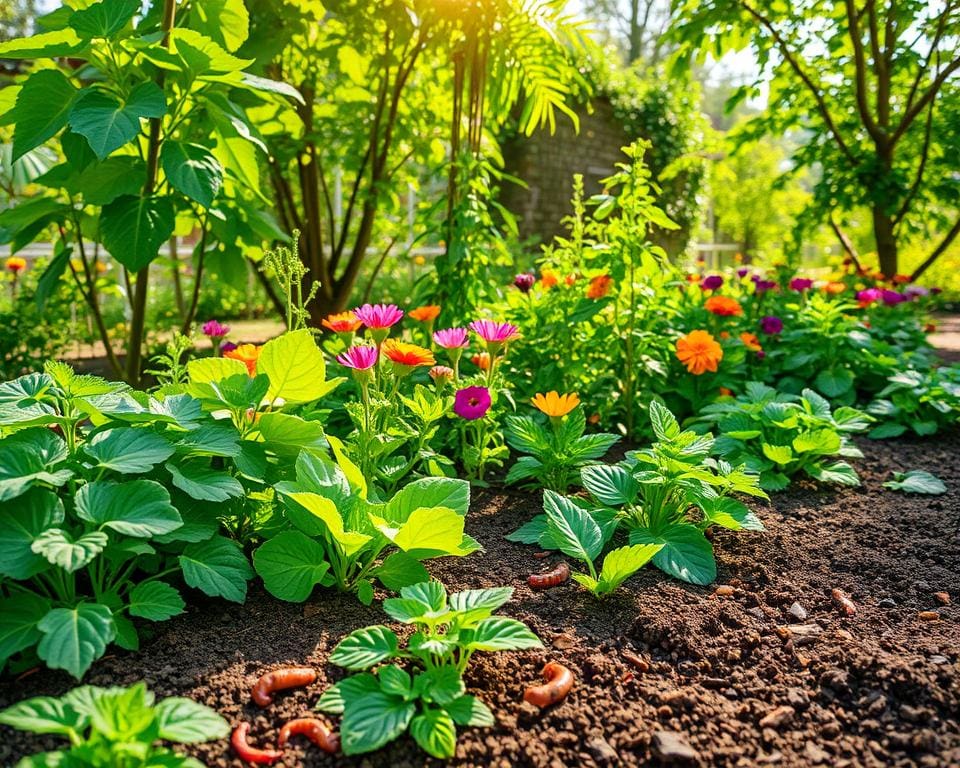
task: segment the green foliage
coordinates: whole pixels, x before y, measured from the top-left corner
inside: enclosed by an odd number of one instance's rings
[[[345,637],[332,652],[330,662],[350,670],[377,670],[348,677],[326,690],[316,708],[343,716],[340,731],[343,750],[347,756],[373,751],[400,737],[407,729],[422,750],[439,759],[454,757],[457,726],[492,727],[494,716],[483,702],[467,693],[462,677],[474,653],[527,649],[543,647],[534,633],[521,622],[493,613],[512,596],[512,588],[468,590],[449,595],[438,581],[428,581],[405,586],[398,597],[384,600],[383,609],[392,619],[414,628],[404,647],[395,632],[381,625],[360,629]]]
[[[759,474],[761,487],[769,491],[782,490],[788,486],[792,478],[801,473],[821,482],[855,486],[860,482],[855,470],[844,460],[830,461],[835,457],[862,458],[862,452],[850,441],[849,434],[866,431],[873,418],[853,408],[844,406],[832,410],[829,402],[812,390],[804,390],[800,397],[784,394],[757,382],[749,382],[744,394],[734,399],[722,400],[704,408],[700,422],[717,428],[719,435],[714,446],[717,453],[732,462],[742,463],[750,470]]]
[[[888,384],[865,410],[882,422],[870,431],[869,436],[874,439],[897,437],[909,431],[921,436],[933,435],[942,427],[948,427],[957,423],[960,418],[960,367],[954,365],[934,368],[926,372],[907,370],[895,374],[888,379]]]
[[[763,531],[762,522],[742,503],[729,494],[740,493],[766,499],[755,474],[709,457],[714,448],[713,438],[682,430],[673,415],[656,400],[648,408],[656,441],[649,449],[631,452],[621,464],[590,466],[581,471],[582,484],[590,496],[588,501],[560,496],[548,491],[544,494],[544,513],[508,537],[512,541],[538,544],[545,549],[557,549],[588,565],[589,575],[576,574],[576,580],[599,596],[613,590],[648,561],[671,576],[695,584],[707,585],[717,577],[712,545],[703,532],[713,524],[733,530]],[[626,530],[629,545],[608,552],[598,573],[593,563],[622,528]],[[697,510],[700,519],[690,517]]]
[[[884,487],[893,490],[898,490],[908,493],[935,495],[946,493],[946,486],[940,479],[930,473],[923,470],[911,470],[905,473],[894,472],[892,479],[884,483]]]
[[[193,758],[183,756],[157,742],[192,744],[221,739],[229,734],[229,724],[212,709],[186,698],[172,697],[158,702],[143,682],[128,688],[77,687],[60,698],[42,697],[27,699],[0,712],[0,724],[36,734],[49,734],[70,740],[69,748],[23,757],[17,768],[38,768],[42,766],[83,766],[87,768],[115,768],[122,765],[128,768],[164,767],[169,768],[199,768],[202,764]]]

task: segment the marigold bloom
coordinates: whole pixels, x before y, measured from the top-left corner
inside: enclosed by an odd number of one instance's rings
[[[608,294],[613,281],[609,275],[601,275],[592,278],[586,292],[586,297],[590,299],[600,299],[604,297]]]
[[[534,406],[543,413],[552,418],[559,418],[566,415],[579,405],[580,401],[578,395],[574,393],[570,394],[559,395],[557,391],[551,391],[545,394],[538,393],[533,397],[531,401]]]
[[[457,415],[466,420],[476,420],[482,418],[488,411],[491,405],[491,398],[489,390],[485,387],[473,386],[458,390],[455,395],[453,410]]]
[[[471,356],[471,362],[483,371],[489,371],[491,359],[489,353],[482,352]]]
[[[504,322],[500,323],[489,320],[477,320],[470,323],[469,328],[475,332],[489,345],[501,345],[520,338],[519,328],[509,323]]]
[[[704,277],[700,282],[700,288],[704,290],[716,290],[723,286],[724,280],[722,276],[716,274],[712,274]]]
[[[523,293],[527,295],[536,283],[536,277],[531,273],[520,273],[515,276],[514,281],[514,286]]]
[[[714,295],[708,298],[704,304],[705,309],[718,316],[743,316],[743,309],[737,300],[730,297]]]
[[[352,333],[359,329],[363,324],[352,310],[339,313],[331,314],[321,321],[322,326],[336,333]]]
[[[796,278],[791,279],[789,285],[790,290],[797,292],[803,292],[810,289],[813,284],[813,280],[808,278]]]
[[[784,325],[781,318],[774,316],[764,316],[760,322],[760,327],[762,332],[768,335],[775,335],[782,332]]]
[[[5,260],[5,268],[16,276],[21,271],[25,269],[27,265],[27,261],[24,258],[16,256],[11,256]]]
[[[826,293],[832,295],[837,295],[843,293],[847,287],[845,283],[838,281],[830,281],[822,288]]]
[[[205,322],[202,326],[202,331],[204,335],[212,339],[219,339],[228,335],[230,331],[230,326],[219,323],[217,320],[212,319]]]
[[[543,288],[548,289],[557,285],[558,283],[558,279],[555,273],[549,270],[542,270],[541,275],[540,282]]]
[[[762,351],[762,346],[758,338],[755,334],[748,332],[742,332],[739,337],[744,346],[751,351],[756,352]]]
[[[360,322],[369,329],[374,330],[388,329],[401,320],[404,313],[395,305],[379,304],[375,305],[365,304],[352,312]]]
[[[412,368],[420,366],[432,366],[436,363],[433,353],[424,347],[390,338],[383,344],[382,351],[385,356],[397,365]]]
[[[439,346],[445,349],[465,348],[469,343],[467,330],[463,328],[451,328],[435,331],[433,334],[433,340]]]
[[[709,332],[702,330],[695,330],[676,341],[676,353],[678,360],[686,366],[689,372],[695,375],[700,375],[707,371],[717,372],[719,363],[723,357],[723,351],[720,345]]]
[[[416,321],[426,323],[430,323],[436,320],[441,311],[441,307],[436,305],[426,305],[410,310],[408,314],[410,318]]]
[[[259,356],[261,351],[261,347],[251,344],[241,344],[235,348],[224,352],[224,357],[241,361],[246,365],[248,373],[251,377],[255,375]]]
[[[373,346],[359,345],[354,346],[337,356],[337,361],[345,367],[360,371],[367,370],[373,367],[376,363],[378,359],[378,349]]]

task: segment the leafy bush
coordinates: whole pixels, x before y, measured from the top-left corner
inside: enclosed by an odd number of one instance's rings
[[[390,617],[415,629],[403,649],[397,634],[384,625],[369,626],[349,634],[336,646],[329,661],[350,670],[368,670],[383,663],[375,673],[366,672],[348,677],[326,690],[316,708],[342,716],[341,739],[344,754],[351,755],[374,751],[408,731],[424,751],[437,758],[450,758],[455,754],[457,726],[492,727],[494,716],[482,701],[466,693],[463,676],[474,653],[539,648],[543,644],[524,623],[493,613],[512,597],[512,588],[469,590],[448,595],[440,582],[430,581],[403,587],[400,597],[384,600],[383,608]]]
[[[158,703],[142,682],[128,688],[79,687],[59,698],[39,697],[25,700],[0,712],[0,724],[38,734],[53,734],[70,740],[70,748],[23,757],[17,768],[35,768],[61,766],[86,768],[203,768],[198,760],[180,755],[166,747],[158,745],[158,741],[191,744],[224,738],[229,732],[229,724],[212,709],[186,698],[167,698]]]
[[[621,464],[585,467],[581,472],[582,483],[590,495],[588,502],[545,492],[544,505],[546,512],[507,537],[513,541],[538,544],[545,549],[558,549],[582,562],[592,563],[621,528],[625,528],[630,546],[609,552],[598,575],[591,563],[590,576],[576,579],[596,594],[608,593],[651,558],[654,565],[675,578],[695,584],[709,584],[717,577],[712,545],[703,532],[713,524],[733,530],[764,531],[761,521],[742,503],[728,494],[740,493],[766,499],[766,495],[758,486],[758,477],[741,467],[709,458],[715,444],[712,437],[681,429],[673,415],[656,400],[648,406],[656,441],[649,449],[631,452]],[[690,516],[696,509],[699,519]]]
[[[855,408],[842,406],[833,411],[828,401],[812,390],[804,389],[801,396],[779,393],[772,388],[752,381],[746,385],[746,393],[735,399],[726,399],[706,407],[700,420],[704,424],[715,425],[719,432],[714,449],[727,460],[744,464],[749,470],[759,473],[761,487],[769,491],[782,490],[788,486],[792,478],[801,472],[818,481],[851,486],[859,485],[859,477],[847,461],[830,461],[831,457],[861,458],[863,454],[849,439],[850,434],[864,431],[873,419]]]
[[[925,372],[913,370],[904,371],[891,376],[886,387],[878,393],[878,397],[865,410],[883,422],[870,431],[869,438],[881,439],[899,436],[910,430],[921,436],[934,434],[942,427],[956,424],[960,418],[960,366],[945,366]]]

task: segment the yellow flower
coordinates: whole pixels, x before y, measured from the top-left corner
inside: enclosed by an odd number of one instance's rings
[[[689,372],[695,375],[700,375],[707,371],[717,372],[719,363],[723,357],[723,351],[720,345],[709,332],[702,330],[695,330],[676,341],[676,353],[678,360],[686,366]]]
[[[381,349],[382,354],[397,365],[412,368],[420,366],[432,366],[436,363],[433,353],[429,350],[417,345],[392,339],[388,339],[383,345]]]
[[[248,373],[252,378],[256,373],[257,364],[261,348],[252,344],[242,344],[233,349],[223,353],[224,357],[241,361],[247,366]]]
[[[576,393],[560,395],[555,391],[551,391],[545,394],[538,394],[533,397],[531,402],[537,409],[552,418],[558,418],[566,415],[579,405],[580,401]]]
[[[5,268],[16,275],[27,267],[27,263],[23,257],[12,256],[5,260]]]

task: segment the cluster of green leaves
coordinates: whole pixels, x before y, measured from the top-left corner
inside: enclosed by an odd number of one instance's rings
[[[649,410],[656,441],[650,448],[629,453],[626,460],[618,464],[585,467],[581,472],[583,486],[591,496],[586,500],[566,497],[547,491],[544,495],[545,512],[509,536],[510,540],[558,550],[588,565],[589,575],[578,574],[573,577],[596,595],[611,592],[649,560],[664,572],[681,580],[705,586],[717,577],[712,545],[703,532],[713,524],[733,530],[763,531],[762,522],[740,501],[731,496],[734,492],[766,499],[758,484],[758,476],[744,468],[710,458],[715,445],[712,437],[681,429],[673,415],[660,402],[652,401]],[[599,573],[593,563],[623,528],[629,544],[608,552]]]
[[[698,421],[704,425],[715,426],[719,433],[714,447],[718,454],[731,461],[744,464],[749,470],[759,473],[761,487],[769,491],[783,490],[795,475],[801,472],[821,482],[852,486],[859,485],[859,478],[851,465],[844,460],[831,461],[832,457],[862,458],[862,453],[850,440],[850,434],[866,431],[873,418],[854,408],[842,405],[833,411],[827,399],[806,388],[800,396],[781,393],[759,382],[749,382],[744,394],[734,399],[724,399],[706,407]]]
[[[883,422],[870,431],[869,437],[876,439],[896,437],[910,431],[921,436],[934,434],[942,427],[956,424],[960,418],[960,365],[933,368],[928,371],[906,370],[889,377],[887,385],[867,408],[867,412]]]
[[[541,486],[546,489],[563,493],[573,484],[579,481],[580,469],[601,459],[620,438],[616,435],[605,433],[585,434],[586,421],[582,406],[577,406],[571,413],[561,419],[552,419],[549,431],[533,417],[524,415],[507,416],[505,423],[507,443],[522,455],[510,469],[506,478],[507,484],[524,482],[528,487]]]
[[[382,664],[375,672],[363,672],[346,678],[325,691],[316,708],[343,716],[340,729],[343,752],[348,755],[374,751],[408,731],[424,751],[437,758],[452,758],[455,752],[457,726],[490,727],[495,722],[486,704],[467,693],[462,677],[474,653],[541,648],[541,641],[522,622],[493,613],[511,598],[512,588],[468,590],[449,595],[439,582],[429,581],[402,588],[399,598],[386,599],[382,607],[391,618],[413,628],[404,648],[397,634],[382,624],[359,629],[341,640],[329,661],[350,670],[368,670]]]
[[[892,478],[882,485],[891,490],[898,490],[907,493],[938,495],[946,493],[946,485],[938,477],[924,470],[911,470],[904,473],[894,472]]]
[[[186,698],[167,698],[156,704],[154,694],[148,691],[144,682],[128,688],[78,687],[60,698],[42,697],[27,699],[0,712],[0,724],[36,734],[50,734],[69,739],[69,748],[27,756],[21,759],[16,768],[119,768],[202,768],[202,763],[194,758],[182,756],[169,748],[159,745],[158,741],[191,744],[224,738],[229,732],[229,724],[212,709]]]

